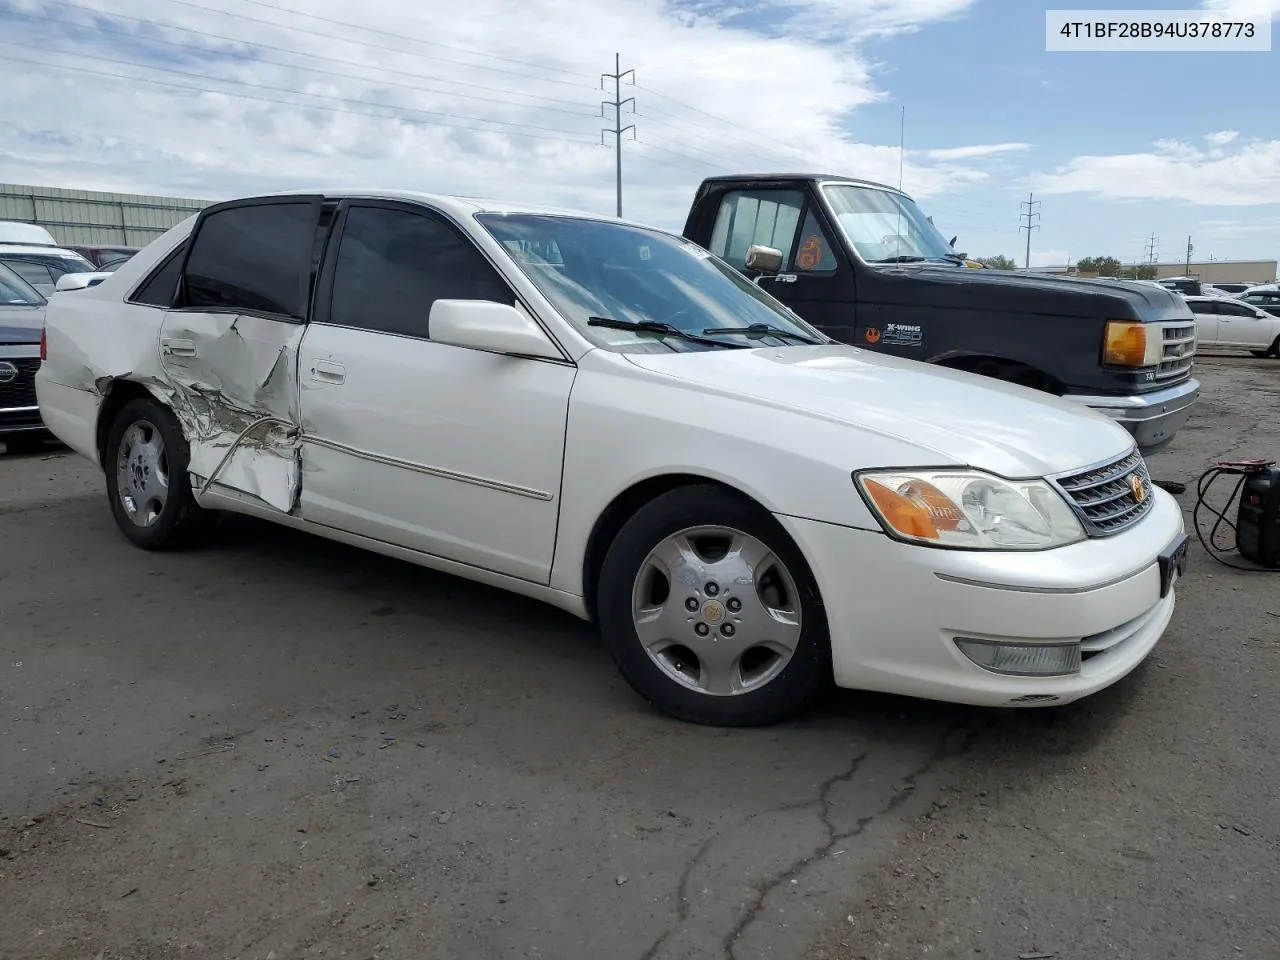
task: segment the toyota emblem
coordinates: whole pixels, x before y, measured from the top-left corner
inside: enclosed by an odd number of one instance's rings
[[[11,382],[16,379],[19,371],[15,365],[6,361],[0,361],[0,384],[6,384]]]

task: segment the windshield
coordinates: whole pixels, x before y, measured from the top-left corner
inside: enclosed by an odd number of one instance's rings
[[[722,261],[688,241],[659,232],[623,224],[560,216],[483,214],[476,218],[563,316],[591,341],[628,352],[660,352],[716,349],[721,346],[767,345],[773,347],[799,344],[802,338],[825,343],[830,341]],[[662,324],[684,334],[701,337],[711,331],[710,342],[648,331],[620,330],[597,325],[601,319],[626,324]],[[728,332],[756,325],[752,332]],[[769,335],[767,327],[784,335]]]
[[[923,261],[955,261],[956,253],[911,198],[885,190],[849,184],[823,184],[823,191],[837,222],[849,242],[863,259],[871,263]]]
[[[45,303],[44,297],[34,288],[8,267],[0,262],[0,305],[39,306]]]

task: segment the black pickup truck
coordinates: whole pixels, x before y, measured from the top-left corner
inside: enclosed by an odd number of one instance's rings
[[[991,376],[1070,398],[1116,419],[1132,433],[1146,454],[1166,445],[1189,416],[1200,389],[1191,375],[1196,344],[1194,315],[1180,295],[1155,285],[1115,280],[1091,280],[969,268],[911,198],[890,186],[838,176],[769,174],[708,178],[698,189],[683,235],[729,262],[829,336],[854,345]]]

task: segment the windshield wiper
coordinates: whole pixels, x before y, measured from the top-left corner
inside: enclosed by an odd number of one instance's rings
[[[870,261],[873,263],[878,264],[909,263],[924,262],[927,258],[921,256],[911,255],[904,255]]]
[[[707,328],[702,331],[702,336],[728,335],[733,334],[754,335],[766,335],[791,339],[808,344],[815,344],[819,342],[806,335],[785,330],[766,323],[756,323],[742,327]]]
[[[689,333],[670,324],[657,321],[647,321],[635,322],[602,317],[590,316],[587,321],[588,326],[592,326],[640,332],[649,332],[665,336],[669,336],[692,342],[724,348],[743,348],[747,345],[729,343]]]

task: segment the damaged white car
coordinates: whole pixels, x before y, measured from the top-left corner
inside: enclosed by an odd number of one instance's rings
[[[1169,623],[1186,544],[1179,506],[1152,483],[1126,431],[1077,405],[993,380],[835,344],[708,252],[670,234],[606,218],[410,194],[334,193],[261,197],[215,205],[156,240],[98,286],[55,297],[48,311],[37,390],[43,420],[61,440],[104,467],[110,506],[121,530],[137,546],[159,549],[192,532],[210,509],[248,513],[547,601],[597,623],[625,679],[656,707],[685,720],[722,724],[762,724],[789,716],[830,684],[977,704],[1011,705],[1065,703],[1110,685],[1143,661]]]

